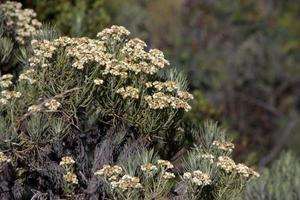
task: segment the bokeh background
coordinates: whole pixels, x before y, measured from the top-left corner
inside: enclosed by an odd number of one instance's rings
[[[281,152],[289,149],[299,156],[300,134],[299,112],[300,107],[300,2],[296,0],[23,0],[23,6],[36,10],[38,19],[45,23],[55,25],[62,35],[95,37],[97,32],[113,24],[122,25],[131,31],[133,35],[146,41],[150,46],[163,50],[173,66],[185,72],[190,82],[190,90],[194,95],[193,110],[187,115],[185,120],[191,120],[197,122],[209,119],[213,119],[226,128],[236,144],[235,159],[245,161],[249,164],[264,167],[276,159]]]

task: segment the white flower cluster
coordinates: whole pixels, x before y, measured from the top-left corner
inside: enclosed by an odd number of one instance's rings
[[[138,38],[133,38],[135,39],[130,39],[124,46],[121,50],[121,51],[123,54],[128,56],[127,59],[129,61],[138,61],[142,59],[146,59],[147,57],[147,52],[144,50],[147,45],[146,43]],[[140,59],[137,59],[138,58]]]
[[[76,164],[75,163],[74,159],[70,156],[67,156],[63,157],[59,164],[59,165],[63,166],[70,165]]]
[[[215,162],[214,161],[214,157],[215,158],[212,154],[206,153],[205,154],[201,154],[200,157],[201,158],[207,160],[211,163]]]
[[[68,184],[72,185],[76,185],[78,184],[78,180],[77,176],[74,172],[74,168],[75,160],[70,156],[63,156],[59,164],[61,166],[64,168],[64,173],[63,177],[65,182]]]
[[[160,159],[157,161],[157,164],[161,166],[166,169],[170,169],[174,168],[173,164],[169,161],[168,160],[164,160]]]
[[[106,65],[105,69],[103,73],[104,75],[109,74],[113,75],[114,76],[119,76],[123,78],[127,78],[128,76],[128,63],[127,63],[123,61],[119,61],[116,59],[112,59],[112,60],[107,62]]]
[[[130,40],[125,44],[121,50],[121,51],[124,55],[124,60],[127,64],[128,62],[127,69],[128,71],[132,71],[136,74],[142,72],[146,74],[154,74],[161,69],[170,64],[169,63],[164,57],[164,53],[157,49],[152,49],[148,52],[143,49],[146,47],[146,43],[139,39],[135,38]]]
[[[45,103],[45,106],[51,111],[56,111],[61,105],[57,100],[53,99],[52,99]]]
[[[116,41],[121,41],[127,37],[130,33],[127,29],[121,26],[119,26],[113,25],[111,28],[107,28],[97,34],[97,37],[105,41],[109,40]]]
[[[124,175],[119,181],[115,181],[111,182],[112,187],[115,188],[117,187],[118,188],[122,190],[123,192],[130,189],[138,189],[143,188],[142,184],[140,183],[140,179],[137,177],[132,176],[128,175]]]
[[[31,84],[35,83],[37,81],[32,78],[32,77],[35,70],[33,69],[29,69],[27,70],[21,74],[20,73],[19,80],[20,81],[25,80],[29,82]]]
[[[35,20],[36,14],[32,9],[22,9],[22,4],[18,2],[10,1],[6,1],[6,2],[0,5],[0,14],[4,16],[5,23],[5,27],[7,27],[9,33],[11,30],[16,36],[16,41],[20,43],[20,44],[24,44],[27,38],[28,38],[36,34],[39,29],[42,25],[36,18]]]
[[[164,172],[162,178],[164,179],[168,179],[166,180],[171,179],[172,179],[176,177],[174,173],[170,172]]]
[[[243,164],[237,164],[230,158],[226,156],[219,156],[218,159],[217,166],[221,167],[226,173],[236,173],[241,175],[247,178],[251,177],[249,176],[259,177],[259,173],[258,173],[252,169]]]
[[[143,183],[142,185],[141,180],[145,180],[146,179],[134,176],[132,176],[127,174],[123,174],[123,169],[118,165],[110,166],[112,165],[103,165],[102,169],[98,170],[94,173],[97,176],[103,177],[109,183],[112,188],[116,188],[119,189],[124,192],[124,191],[143,188]],[[158,160],[156,165],[149,163],[142,164],[140,167],[141,171],[145,173],[149,179],[149,174],[152,174],[151,178],[155,176],[153,175],[157,172],[160,174],[156,177],[159,177],[159,180],[156,179],[152,181],[156,181],[160,182],[161,180],[160,179],[168,180],[172,179],[176,177],[175,174],[171,172],[167,172],[167,170],[171,169],[174,167],[170,161],[164,160]]]
[[[119,165],[109,166],[111,165],[103,165],[103,168],[99,170],[98,169],[95,173],[95,175],[100,176],[108,177],[109,178],[113,176],[117,177],[117,176],[121,175],[121,174],[123,170]],[[113,179],[115,179],[114,177]]]
[[[68,183],[77,185],[78,184],[78,180],[76,174],[70,171],[67,172],[67,173],[63,175],[64,180]]]
[[[47,66],[47,63],[43,63],[44,58],[52,58],[54,54],[58,48],[64,48],[67,56],[73,59],[74,61],[72,65],[75,68],[80,69],[84,69],[86,63],[96,63],[99,65],[104,66],[110,59],[111,55],[106,53],[106,48],[103,42],[97,40],[86,38],[77,38],[61,37],[51,41],[46,40],[40,41],[33,40],[32,43],[34,54],[30,61],[31,67],[39,64],[43,66]]]
[[[21,97],[21,93],[16,91],[12,91],[4,90],[2,92],[1,90],[0,99],[0,105],[6,105],[9,101],[9,100],[17,98],[20,98]]]
[[[95,85],[101,85],[105,82],[101,79],[98,78],[94,79],[94,81],[93,81]]]
[[[147,173],[157,171],[158,170],[157,166],[150,163],[146,163],[142,165],[141,168],[142,171]]]
[[[41,110],[41,106],[37,105],[31,105],[28,109],[29,112],[37,112]]]
[[[170,161],[166,160],[159,159],[157,162],[157,165],[155,165],[151,163],[146,163],[140,166],[142,171],[147,173],[152,172],[156,172],[158,170],[158,166],[162,168],[164,172],[163,177],[163,178],[168,179],[173,178],[176,176],[172,173],[164,171],[170,169],[174,168],[173,164]]]
[[[0,86],[4,88],[6,88],[12,85],[12,81],[13,75],[9,74],[6,74],[0,77]]]
[[[177,91],[177,96],[183,100],[188,101],[194,99],[193,95],[186,91]]]
[[[162,92],[157,92],[152,95],[148,95],[144,97],[145,100],[148,104],[150,108],[155,109],[162,109],[172,107],[170,108],[177,109],[184,109],[187,113],[190,109],[191,111],[191,107],[186,101],[174,96],[166,94]]]
[[[123,191],[125,191],[129,189],[135,189],[142,188],[142,186],[138,177],[136,177],[128,175],[124,175],[120,178],[119,178],[121,175],[123,171],[123,169],[118,165],[111,166],[109,165],[103,165],[103,168],[99,170],[97,170],[94,174],[97,176],[101,176],[108,180],[112,188],[118,188],[122,190]]]
[[[232,152],[235,147],[233,143],[229,142],[225,142],[213,141],[212,145],[217,147],[218,149],[229,152]]]
[[[50,41],[46,40],[40,41],[33,40],[32,44],[34,56],[30,58],[30,67],[38,66],[45,67],[50,66],[50,58],[54,58],[58,49],[63,49],[66,54],[70,59],[72,66],[81,70],[88,66],[95,66],[100,68],[100,75],[110,75],[124,79],[130,78],[140,73],[152,75],[169,64],[160,50],[152,49],[148,52],[144,50],[146,43],[139,39],[128,39],[129,32],[124,27],[118,26],[112,26],[111,28],[105,29],[97,35],[100,39],[78,38],[73,38],[63,37]],[[187,102],[194,98],[191,94],[185,91],[179,91],[176,82],[172,81],[159,82],[155,81],[147,83],[148,87],[152,87],[159,91],[153,94],[144,96],[144,99],[151,109],[161,109],[165,108],[180,109],[188,111],[192,108]],[[138,89],[131,86],[123,86],[117,91],[124,99],[128,97],[139,99],[139,93]],[[106,77],[102,79],[93,79],[94,84],[99,85],[103,84]],[[161,90],[165,89],[167,93],[176,91],[173,95],[164,93]],[[143,81],[147,82],[147,76]]]
[[[183,175],[183,179],[187,181],[189,181],[194,184],[198,186],[201,186],[210,185],[212,181],[211,180],[208,174],[203,172],[199,170],[196,170],[192,172],[185,172]]]
[[[167,81],[163,82],[157,81],[153,81],[155,82],[148,82],[144,85],[148,88],[152,88],[152,87],[159,91],[160,91],[164,89],[165,89],[169,92],[171,92],[179,88],[176,86],[176,82],[174,81]]]
[[[0,164],[6,162],[11,162],[11,158],[10,160],[3,152],[0,152]]]
[[[117,90],[116,93],[120,94],[121,95],[123,99],[125,99],[129,97],[131,98],[138,99],[139,97],[139,91],[138,89],[131,86],[126,86],[128,87],[123,87]]]
[[[235,170],[236,165],[234,161],[230,158],[227,156],[220,156],[218,157],[217,166],[219,166],[220,167],[228,173],[231,172],[233,172],[234,168]]]

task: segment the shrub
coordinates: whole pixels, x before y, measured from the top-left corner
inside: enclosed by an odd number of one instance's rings
[[[0,181],[1,199],[58,199],[62,198],[73,199],[161,199],[165,198],[176,199],[230,199],[238,197],[247,182],[259,174],[242,164],[237,164],[230,158],[234,145],[226,140],[224,132],[212,123],[207,123],[202,127],[180,122],[185,112],[191,109],[189,101],[194,97],[186,91],[187,85],[185,78],[179,73],[166,67],[170,64],[159,49],[146,49],[146,43],[136,38],[130,39],[128,30],[120,26],[113,26],[97,33],[97,39],[83,38],[58,37],[51,31],[42,31],[31,40],[28,60],[26,56],[22,59],[23,70],[14,83],[1,88],[0,105]],[[190,137],[189,143],[184,143],[181,156],[179,147],[182,142],[177,136]],[[1,83],[12,81],[12,76],[7,74],[1,77]]]

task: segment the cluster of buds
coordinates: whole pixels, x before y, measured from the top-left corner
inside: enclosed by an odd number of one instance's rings
[[[245,177],[245,178],[254,177],[259,177],[259,173],[258,173],[252,169],[245,165],[240,163],[241,164],[236,164],[232,159],[226,156],[220,156],[218,157],[217,166],[218,166],[222,168],[226,173],[236,173],[241,175]]]
[[[210,185],[212,181],[211,182],[210,176],[206,173],[203,172],[199,170],[196,170],[192,172],[185,172],[183,175],[183,179],[186,181],[188,181],[198,186],[203,186]]]
[[[235,147],[233,143],[229,142],[225,142],[213,141],[212,145],[217,147],[218,149],[231,153],[233,151],[234,147]]]
[[[123,99],[125,99],[129,97],[134,99],[138,99],[139,97],[139,91],[138,89],[131,86],[126,86],[128,87],[123,87],[117,90],[116,93],[120,94],[121,95]]]
[[[6,27],[8,32],[12,32],[17,36],[15,37],[17,42],[23,45],[25,43],[26,39],[34,35],[36,35],[42,24],[36,19],[35,20],[36,14],[32,9],[22,9],[22,4],[18,2],[10,1],[6,1],[6,2],[0,5],[0,15],[4,15],[5,26]]]
[[[10,74],[6,74],[0,77],[0,86],[4,88],[7,88],[13,84],[12,81],[13,75]]]

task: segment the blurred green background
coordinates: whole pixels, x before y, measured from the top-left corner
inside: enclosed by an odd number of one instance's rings
[[[113,24],[122,25],[131,31],[133,35],[146,41],[150,46],[163,50],[173,66],[185,72],[190,82],[190,89],[194,94],[193,110],[187,115],[185,120],[191,120],[197,122],[207,119],[214,119],[228,129],[237,145],[236,159],[245,161],[249,164],[267,165],[272,161],[285,149],[290,149],[299,155],[300,133],[299,113],[300,104],[300,2],[295,0],[25,0],[21,1],[25,7],[32,8],[37,12],[39,20],[56,26],[62,35],[95,37],[97,32]]]

